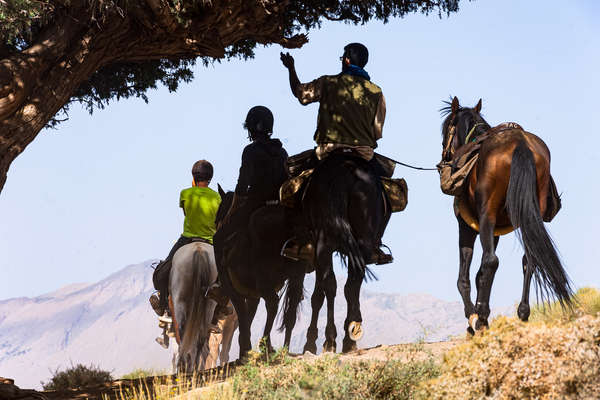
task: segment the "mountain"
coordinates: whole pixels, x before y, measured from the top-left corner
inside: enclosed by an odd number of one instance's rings
[[[151,266],[154,259],[140,264],[131,265],[94,284],[75,284],[35,298],[17,298],[0,301],[0,376],[13,378],[19,387],[40,388],[40,381],[48,381],[54,370],[67,368],[73,364],[92,364],[109,371],[116,377],[138,368],[170,371],[171,352],[157,345],[153,339],[160,333],[156,316],[149,306],[148,298],[153,291]],[[426,294],[412,294],[406,295],[373,293],[363,289],[361,297],[364,337],[359,343],[360,347],[411,342],[421,338],[432,341],[443,340],[450,336],[463,333],[466,326],[462,305],[457,302],[446,302]],[[307,327],[310,321],[310,296],[302,303],[302,312],[294,333],[290,351],[301,352],[304,343]],[[343,277],[339,277],[336,301],[336,325],[338,329],[338,350],[341,350],[342,329],[346,306],[343,291]],[[255,344],[262,331],[265,319],[264,307],[261,303],[252,330],[252,339]],[[325,305],[320,314],[318,346],[322,345],[326,310]],[[283,334],[273,330],[273,346],[280,347],[283,341]],[[310,274],[305,281],[305,287],[310,294],[315,280]],[[238,358],[237,334],[231,352],[232,359]]]

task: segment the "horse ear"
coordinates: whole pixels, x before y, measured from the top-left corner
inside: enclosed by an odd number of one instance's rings
[[[474,109],[477,114],[479,114],[482,108],[482,99],[479,99],[479,100]]]
[[[219,183],[218,185],[218,191],[221,197],[225,196],[226,193],[225,192],[220,185]]]
[[[451,106],[451,110],[454,115],[457,111],[458,111],[460,106],[459,105],[459,101],[457,97],[455,96],[452,101]]]

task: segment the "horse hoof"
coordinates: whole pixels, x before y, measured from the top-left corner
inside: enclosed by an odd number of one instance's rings
[[[304,353],[308,352],[316,355],[317,351],[316,344],[307,344],[309,343],[305,344],[303,352]]]
[[[361,322],[352,321],[348,326],[348,333],[351,340],[356,341],[360,340],[361,339],[363,335],[363,331],[362,327]]]
[[[336,351],[336,345],[335,341],[333,344],[328,344],[326,341],[323,346],[323,351],[324,353],[329,352],[335,353]]]
[[[467,329],[467,339],[469,339],[475,335],[475,331],[472,327],[468,326]]]
[[[469,317],[468,322],[469,320],[469,327],[474,331],[475,331],[479,328],[477,328],[477,323],[479,319],[477,314],[471,314]]]
[[[354,351],[355,351],[358,349],[356,343],[352,341],[348,341],[344,340],[343,344],[342,353],[348,353]]]

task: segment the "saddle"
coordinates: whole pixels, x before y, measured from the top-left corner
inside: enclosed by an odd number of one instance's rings
[[[492,136],[506,131],[518,129],[519,131],[524,129],[517,123],[511,122],[507,122],[492,128],[483,134],[475,138],[475,140],[458,148],[453,158],[450,162],[440,162],[437,166],[440,177],[440,187],[443,193],[449,195],[457,197],[455,200],[455,212],[458,212],[458,207],[462,210],[461,214],[467,211],[463,205],[459,207],[461,197],[465,189],[465,183],[477,162],[479,157],[479,152],[483,143]],[[542,217],[545,222],[550,222],[561,208],[561,200],[552,176],[550,176],[550,184],[547,201],[547,208],[545,213]]]
[[[296,208],[301,202],[305,187],[310,183],[310,180],[315,168],[318,164],[313,150],[308,150],[288,158],[288,171],[291,177],[282,184],[279,192],[281,205],[290,208]],[[395,163],[391,162],[386,158],[375,153],[374,157],[381,167],[380,178],[384,190],[383,192],[386,202],[390,207],[392,212],[396,212],[403,211],[406,207],[408,200],[408,189],[405,179],[395,179],[391,178],[395,168]],[[331,154],[339,154],[361,158],[363,158],[351,148],[343,148],[334,150]]]

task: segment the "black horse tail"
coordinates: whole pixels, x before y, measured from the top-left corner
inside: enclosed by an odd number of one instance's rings
[[[506,206],[512,225],[516,228],[520,228],[517,235],[524,249],[527,262],[527,268],[531,268],[535,281],[538,298],[544,299],[555,298],[560,302],[561,306],[571,306],[573,292],[569,278],[561,263],[554,244],[545,228],[539,206],[537,190],[537,176],[533,154],[524,141],[520,141],[513,153],[510,172],[510,178],[506,200]]]
[[[301,310],[300,304],[307,294],[304,289],[304,275],[300,276],[294,277],[287,280],[282,290],[283,306],[279,312],[280,325],[278,329],[279,332],[283,332],[286,328],[287,325],[297,321],[299,317]]]
[[[368,267],[360,246],[354,235],[352,228],[348,219],[348,202],[349,190],[345,188],[332,187],[328,196],[329,201],[326,214],[323,223],[325,225],[323,230],[332,237],[337,248],[336,249],[341,258],[343,264],[353,269],[350,273],[362,275],[367,279],[376,279],[375,275]],[[336,186],[334,181],[333,186]]]

